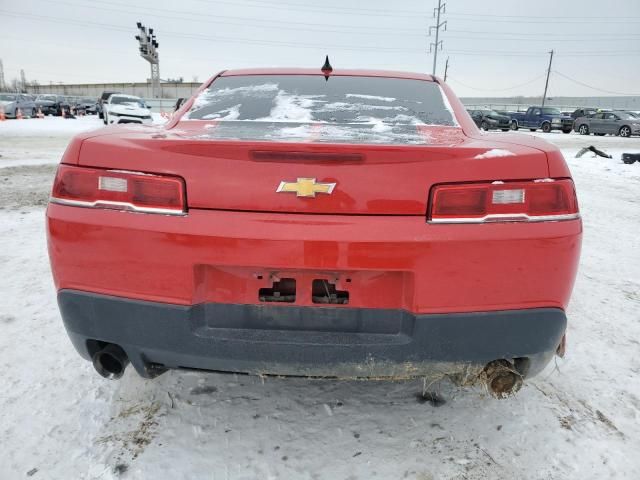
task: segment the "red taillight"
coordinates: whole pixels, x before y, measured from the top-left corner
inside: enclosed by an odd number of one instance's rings
[[[186,212],[184,180],[177,177],[155,175],[134,172],[109,170],[60,165],[57,172],[53,187],[51,198],[51,202],[77,206],[105,208],[136,211],[150,213],[173,214],[182,214]]]
[[[501,182],[474,184],[438,185],[432,191],[429,221],[433,223],[475,223],[505,221],[540,221],[563,220],[579,218],[579,211],[573,182],[569,179],[557,180],[544,180],[521,182]]]

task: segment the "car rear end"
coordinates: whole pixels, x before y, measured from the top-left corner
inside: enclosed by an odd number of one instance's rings
[[[565,311],[576,273],[582,229],[573,184],[559,151],[540,141],[508,135],[482,136],[450,90],[429,76],[353,71],[324,77],[313,72],[236,72],[224,73],[183,107],[167,127],[88,133],[74,139],[59,168],[47,213],[49,250],[63,320],[76,349],[106,376],[118,376],[128,360],[142,376],[152,377],[168,368],[190,368],[259,374],[383,378],[456,376],[459,380],[510,374],[514,383],[542,369],[562,344],[566,323]]]

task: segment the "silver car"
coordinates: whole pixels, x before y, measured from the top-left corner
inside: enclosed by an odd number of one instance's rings
[[[600,136],[608,134],[617,135],[624,137],[629,137],[632,135],[640,135],[640,119],[624,111],[614,111],[610,112],[601,112],[589,117],[582,117],[575,119],[574,130],[583,135],[588,135],[592,133]]]
[[[31,95],[16,93],[0,93],[0,108],[2,108],[7,118],[16,118],[19,109],[24,117],[28,116],[35,117],[37,110],[36,105]]]

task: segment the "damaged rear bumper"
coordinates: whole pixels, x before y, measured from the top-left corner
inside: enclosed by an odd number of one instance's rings
[[[398,309],[256,305],[206,303],[188,306],[128,299],[71,290],[61,290],[57,297],[66,329],[75,347],[82,356],[89,360],[106,342],[121,346],[140,375],[148,378],[166,369],[185,368],[272,375],[353,378],[402,378],[451,375],[478,375],[487,363],[497,359],[517,359],[518,370],[525,377],[537,374],[552,358],[565,332],[566,316],[562,309],[550,308],[450,314],[430,314],[418,315]]]

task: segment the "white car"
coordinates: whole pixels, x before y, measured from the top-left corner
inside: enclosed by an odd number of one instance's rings
[[[103,105],[103,118],[105,125],[132,123],[148,124],[152,123],[152,118],[150,109],[141,98],[134,96],[119,94],[112,94]]]

